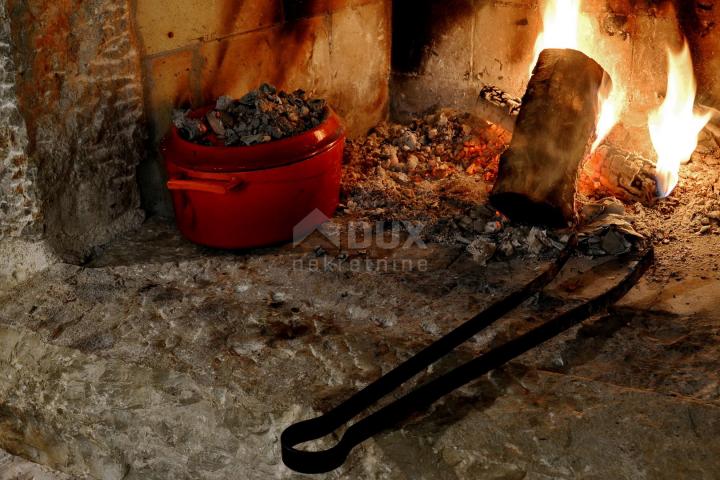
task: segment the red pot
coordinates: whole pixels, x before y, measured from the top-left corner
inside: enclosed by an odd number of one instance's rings
[[[294,228],[309,216],[320,223],[323,216],[332,217],[338,205],[345,134],[339,118],[333,111],[328,109],[326,120],[316,128],[292,137],[259,145],[236,147],[224,147],[215,139],[211,139],[215,145],[203,146],[184,140],[174,126],[163,141],[161,147],[169,178],[167,185],[172,195],[178,228],[184,236],[193,242],[213,247],[235,249],[271,245],[292,240]],[[210,109],[196,110],[195,115],[202,115]]]

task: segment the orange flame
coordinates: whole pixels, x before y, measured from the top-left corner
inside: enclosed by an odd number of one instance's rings
[[[669,196],[678,184],[680,166],[688,161],[697,147],[699,134],[711,119],[711,113],[700,115],[695,113],[694,106],[697,88],[690,51],[686,41],[681,51],[676,53],[668,49],[668,58],[669,66],[667,92],[663,103],[658,109],[650,113],[648,122],[652,143],[658,155],[656,174],[658,186],[658,195],[662,198]]]
[[[538,36],[535,44],[534,59],[530,67],[532,72],[537,62],[542,51],[551,48],[556,48],[579,49],[580,9],[580,0],[548,0],[543,11],[543,29]]]
[[[618,85],[612,84],[609,88],[601,88],[599,94],[600,112],[596,129],[596,139],[592,146],[592,153],[596,150],[610,133],[613,128],[620,120],[620,116],[627,101],[627,96],[625,90]]]

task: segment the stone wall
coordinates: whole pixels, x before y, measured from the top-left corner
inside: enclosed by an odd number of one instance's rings
[[[168,130],[172,108],[201,106],[212,103],[220,95],[240,96],[264,82],[270,82],[285,90],[301,88],[314,95],[326,98],[344,119],[350,135],[361,135],[386,116],[389,102],[390,40],[390,4],[382,0],[215,0],[204,2],[193,0],[175,0],[164,2],[136,0],[136,26],[142,43],[146,98],[153,148]],[[140,176],[144,205],[151,212],[172,216],[172,209],[164,187],[164,170],[158,153],[142,165]]]
[[[12,55],[10,22],[6,12],[4,3],[0,3],[0,193],[0,239],[21,237],[36,238],[40,232],[41,217],[36,182],[36,166],[30,164],[26,151],[28,143],[27,131],[25,121],[19,111],[17,99],[16,76],[17,69]]]
[[[522,96],[528,81],[535,40],[540,30],[543,0],[453,0],[446,2],[394,0],[392,112],[398,118],[438,105],[483,110],[490,108],[477,98],[483,85],[494,85],[517,97]],[[647,111],[658,103],[666,88],[666,47],[679,48],[683,34],[688,37],[695,57],[701,101],[720,105],[720,88],[715,80],[720,67],[717,53],[720,35],[720,5],[713,5],[714,1],[626,0],[583,0],[582,9],[588,21],[580,41],[582,48],[619,79],[630,86],[628,121],[632,124],[645,125]]]
[[[66,0],[58,2],[6,0],[0,3],[0,191],[0,285],[22,280],[33,271],[44,268],[57,257],[78,263],[97,246],[107,243],[119,233],[137,225],[142,221],[135,171],[143,148],[143,106],[140,62],[130,24],[128,3],[105,0]]]
[[[46,250],[41,240],[42,234],[42,218],[36,180],[36,166],[30,163],[27,153],[28,138],[25,122],[19,110],[17,98],[16,77],[17,71],[13,57],[11,42],[11,26],[4,3],[0,1],[0,291],[3,284],[23,280],[28,273],[44,268],[49,263],[51,256]]]

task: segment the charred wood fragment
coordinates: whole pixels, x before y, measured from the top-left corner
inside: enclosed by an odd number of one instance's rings
[[[493,85],[484,85],[480,91],[479,97],[493,105],[506,111],[510,116],[514,117],[519,114],[522,104],[520,99],[514,97]]]
[[[592,154],[583,167],[579,190],[588,196],[610,196],[630,203],[639,202],[646,206],[653,206],[657,201],[657,184],[654,165],[648,160],[641,156],[610,145],[602,145]]]
[[[595,133],[599,110],[599,92],[609,84],[609,76],[597,62],[579,51],[567,49],[548,49],[541,53],[524,97],[510,147],[501,158],[498,178],[490,198],[494,206],[511,219],[522,222],[559,227],[576,221],[575,197],[577,180],[582,162],[586,158]]]

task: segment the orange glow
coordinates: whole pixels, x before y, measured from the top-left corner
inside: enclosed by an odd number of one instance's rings
[[[678,183],[680,166],[688,161],[697,147],[699,134],[712,117],[710,113],[700,115],[695,113],[694,106],[697,88],[690,51],[686,41],[682,50],[676,53],[668,50],[669,71],[666,96],[661,106],[650,114],[648,123],[652,142],[658,156],[656,171],[658,186],[658,195],[663,198],[670,195]]]

